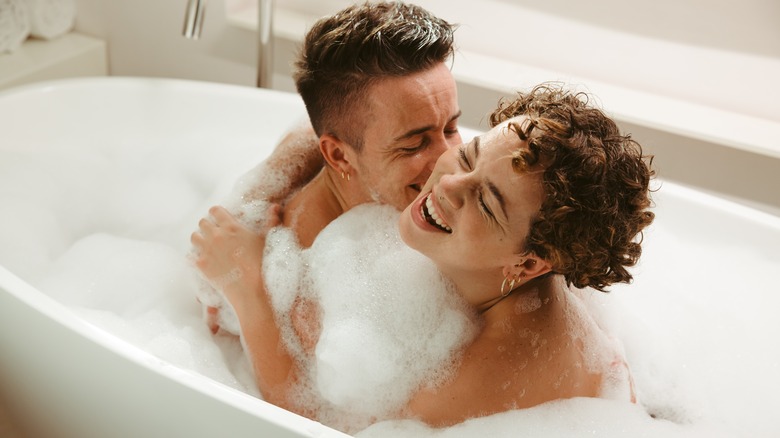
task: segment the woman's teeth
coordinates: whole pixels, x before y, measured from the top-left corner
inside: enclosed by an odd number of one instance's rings
[[[441,219],[436,211],[432,201],[430,195],[429,195],[424,204],[423,212],[423,216],[431,224],[436,226],[444,231],[451,233],[452,229]]]

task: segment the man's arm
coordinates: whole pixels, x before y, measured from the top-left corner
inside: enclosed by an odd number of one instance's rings
[[[212,207],[209,212],[212,217],[202,219],[199,224],[199,230],[192,234],[191,240],[197,252],[195,263],[213,287],[222,291],[235,310],[240,323],[242,339],[253,366],[258,387],[266,400],[286,409],[296,411],[291,402],[290,393],[299,376],[300,370],[282,341],[281,334],[263,279],[261,266],[265,242],[265,231],[278,223],[277,211],[269,215],[277,218],[269,223],[263,233],[257,234],[244,227],[222,207]]]
[[[319,141],[309,121],[306,119],[286,133],[270,156],[242,176],[237,182],[232,193],[224,202],[225,206],[249,228],[257,231],[257,225],[264,223],[267,203],[281,203],[311,180],[322,168],[324,161],[319,150]],[[213,334],[220,330],[220,317],[218,308],[204,305],[207,324]]]
[[[236,189],[244,203],[248,203],[256,201],[267,201],[273,203],[282,203],[291,193],[305,185],[322,169],[324,161],[319,149],[319,140],[310,124],[307,120],[289,131],[282,139],[268,158],[251,170],[240,179]]]

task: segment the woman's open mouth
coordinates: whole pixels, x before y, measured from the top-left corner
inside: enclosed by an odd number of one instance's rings
[[[436,211],[432,200],[431,199],[432,193],[427,196],[425,201],[421,205],[421,212],[422,216],[428,223],[441,230],[448,233],[452,233],[452,230],[450,226],[446,224]]]

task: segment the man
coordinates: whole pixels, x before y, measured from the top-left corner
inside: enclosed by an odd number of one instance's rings
[[[292,185],[306,181],[313,172],[320,172],[285,204],[282,224],[293,229],[301,247],[309,247],[321,230],[341,214],[362,203],[378,201],[402,210],[416,198],[440,155],[446,150],[461,143],[458,125],[460,113],[455,82],[446,63],[453,54],[453,26],[417,6],[395,2],[355,5],[317,22],[306,35],[295,73],[296,86],[305,103],[318,145],[311,148],[310,131],[303,129],[291,133],[270,158],[253,172],[281,171]],[[255,187],[245,198],[259,198],[282,201],[279,188]],[[209,323],[213,331],[219,330],[217,310],[210,308]],[[320,170],[318,157],[324,158],[325,166]]]
[[[419,7],[396,2],[355,5],[317,22],[306,36],[297,65],[295,81],[306,107],[325,165],[318,174],[285,203],[282,223],[293,230],[301,247],[309,247],[322,229],[344,212],[362,203],[378,201],[402,210],[418,196],[440,155],[449,148],[462,143],[458,129],[459,109],[455,82],[446,63],[453,53],[453,27]],[[291,374],[292,358],[282,345],[279,330],[268,313],[252,303],[256,299],[268,299],[266,294],[247,293],[238,303],[231,301],[237,313],[248,355],[253,358],[259,388],[267,401],[283,406],[290,406],[280,382],[290,382],[298,377]],[[260,169],[279,171],[299,179],[313,168],[305,131],[297,131],[283,141],[281,147]],[[207,256],[209,219],[204,219],[191,241],[202,250],[195,263],[212,284],[224,284],[224,275],[235,270],[234,260],[224,253],[221,259]],[[278,201],[279,189],[256,189],[243,199],[263,198]],[[313,311],[304,304],[296,311],[301,321]],[[216,311],[210,308],[210,326],[218,331]],[[257,282],[264,289],[260,268],[248,267],[259,277]],[[252,351],[270,351],[278,354],[258,357]],[[252,252],[259,247],[248,241],[246,248]],[[211,210],[215,216],[227,212]],[[263,219],[255,216],[249,222]]]
[[[351,207],[365,202],[378,201],[402,210],[417,196],[422,185],[426,182],[437,159],[448,148],[462,143],[457,124],[460,113],[455,82],[446,64],[453,51],[453,27],[416,6],[399,3],[375,3],[350,7],[315,24],[306,36],[295,75],[296,86],[305,103],[326,167],[285,209],[284,224],[295,229],[301,244],[307,248],[322,228]]]

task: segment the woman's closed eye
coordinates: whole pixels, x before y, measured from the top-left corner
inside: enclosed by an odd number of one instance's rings
[[[473,170],[471,161],[469,159],[467,153],[467,145],[461,145],[458,150],[459,158],[460,163],[464,170],[469,171]],[[478,193],[478,202],[480,210],[491,220],[495,220],[495,216],[484,200],[483,191],[480,189]]]
[[[490,209],[484,201],[483,194],[481,190],[480,191],[478,195],[478,199],[481,210],[489,217],[489,219],[495,220],[495,216],[494,215]]]
[[[471,165],[466,154],[466,144],[459,146],[458,152],[459,156],[459,160],[464,170],[471,170]]]

